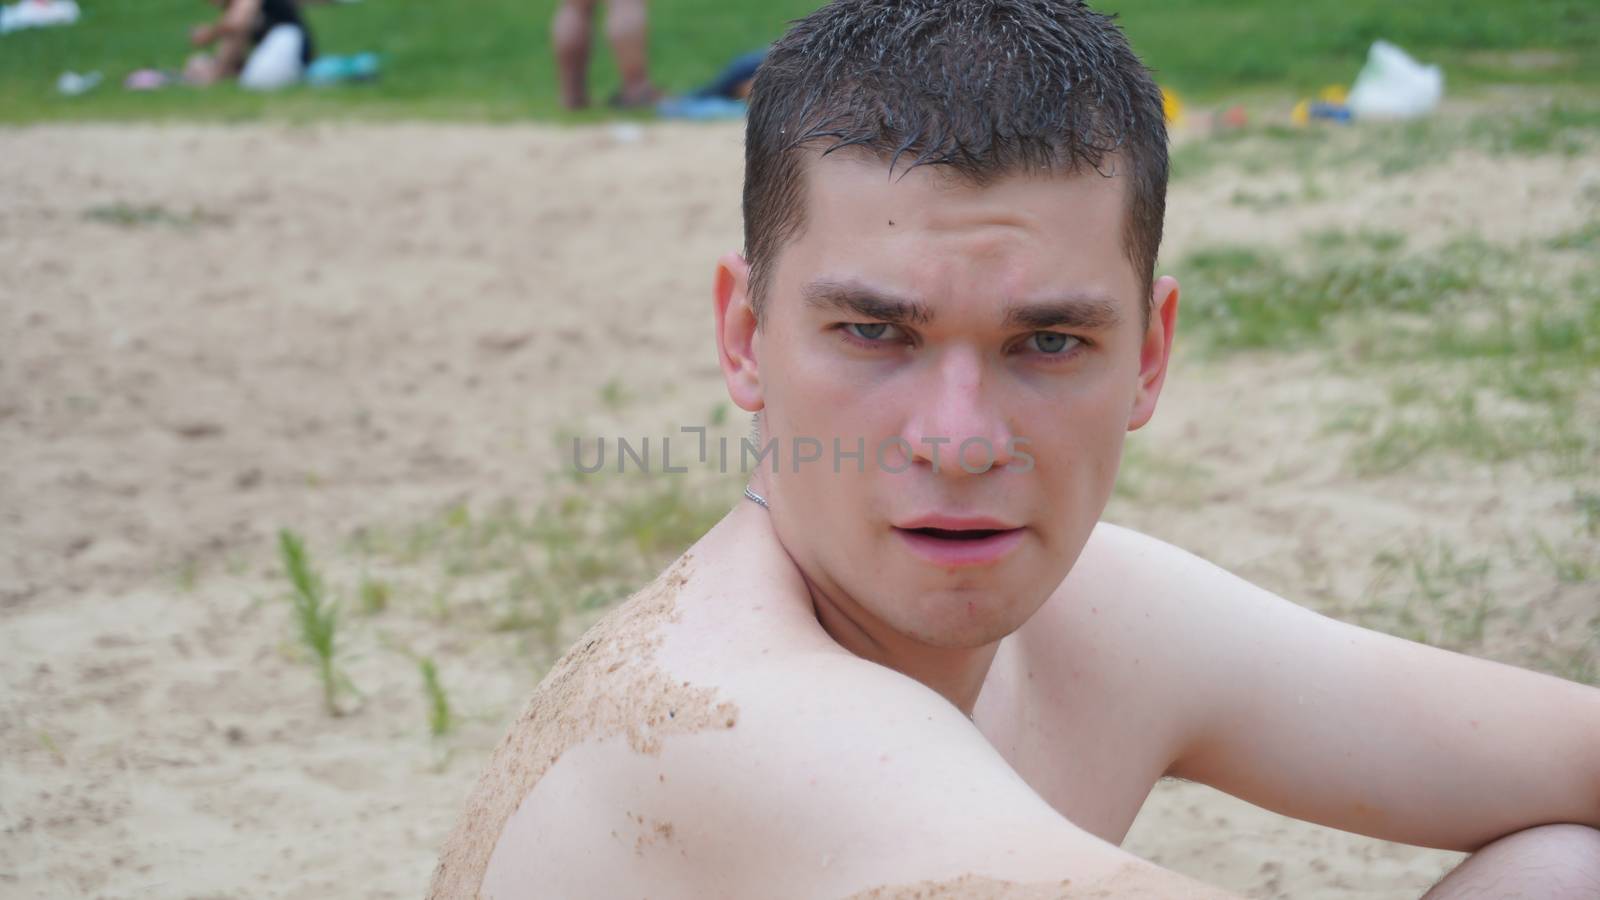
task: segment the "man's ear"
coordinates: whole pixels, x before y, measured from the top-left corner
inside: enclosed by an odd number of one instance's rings
[[[1140,352],[1139,381],[1128,424],[1129,431],[1143,427],[1153,416],[1159,394],[1163,385],[1171,353],[1179,303],[1179,285],[1175,278],[1163,275],[1152,286],[1150,322],[1143,339]]]
[[[756,355],[757,321],[750,294],[750,266],[738,252],[729,252],[719,260],[715,278],[714,294],[716,331],[719,359],[730,397],[739,408],[755,413],[765,407]]]

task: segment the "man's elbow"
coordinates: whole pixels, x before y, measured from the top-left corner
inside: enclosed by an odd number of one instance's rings
[[[1537,826],[1505,836],[1477,850],[1428,894],[1426,898],[1464,896],[1512,896],[1513,887],[1518,895],[1556,898],[1600,896],[1600,830],[1586,826],[1566,823]]]

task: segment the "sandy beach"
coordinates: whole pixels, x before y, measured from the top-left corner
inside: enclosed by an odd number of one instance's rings
[[[496,739],[552,658],[549,642],[481,623],[504,578],[454,571],[438,552],[375,551],[358,536],[415,534],[452,515],[484,516],[502,500],[530,509],[557,489],[564,434],[663,434],[699,422],[737,436],[745,423],[727,404],[712,345],[710,286],[715,258],[740,243],[741,130],[736,126],[249,125],[48,126],[0,130],[0,454],[0,892],[7,897],[414,897],[422,894],[440,845]],[[1383,554],[1492,560],[1472,584],[1497,606],[1466,652],[1530,667],[1575,652],[1600,600],[1595,580],[1563,580],[1534,548],[1534,533],[1570,555],[1594,550],[1576,527],[1575,491],[1600,491],[1597,472],[1441,455],[1387,475],[1352,472],[1347,455],[1359,436],[1329,426],[1343,407],[1388,403],[1391,383],[1313,352],[1219,357],[1181,352],[1154,424],[1132,439],[1126,481],[1106,517],[1169,540],[1324,613],[1360,621],[1365,607],[1399,600]],[[1356,166],[1321,173],[1317,198],[1269,211],[1230,198],[1297,186],[1296,171],[1219,171],[1172,185],[1164,260],[1219,242],[1299,256],[1306,234],[1326,229],[1399,229],[1419,255],[1465,233],[1508,247],[1568,233],[1592,218],[1600,171],[1592,156],[1489,156],[1469,149],[1393,181]],[[1394,845],[1286,819],[1194,784],[1159,784],[1125,844],[1143,857],[1255,898],[1415,898],[1462,855]],[[332,594],[344,600],[341,666],[360,692],[331,717],[294,628],[273,540],[280,527],[304,533]],[[434,658],[456,714],[451,734],[431,737],[415,659]],[[359,584],[378,577],[391,589],[383,611],[360,611]],[[1448,623],[1455,592],[1418,627]],[[584,624],[557,625],[558,641]]]

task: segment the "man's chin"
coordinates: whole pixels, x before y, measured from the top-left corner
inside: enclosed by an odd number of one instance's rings
[[[1036,604],[1023,595],[1034,593],[1016,586],[1007,589],[999,586],[980,589],[953,589],[930,586],[925,590],[902,594],[902,602],[893,606],[893,615],[884,617],[900,632],[927,646],[949,649],[969,649],[988,645],[1005,637],[1020,628],[1043,602],[1043,596]]]

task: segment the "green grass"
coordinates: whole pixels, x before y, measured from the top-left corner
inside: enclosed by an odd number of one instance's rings
[[[1600,248],[1600,221],[1592,221],[1572,231],[1556,236],[1549,241],[1548,245],[1551,249],[1562,250],[1579,250],[1592,251]]]
[[[1418,417],[1395,416],[1373,430],[1351,452],[1349,460],[1355,473],[1366,476],[1392,474],[1443,452],[1486,463],[1501,463],[1532,455],[1554,456],[1564,471],[1566,462],[1590,454],[1592,442],[1574,429],[1560,427],[1547,412],[1536,411],[1515,415],[1485,413],[1473,392],[1462,392],[1425,407]]]
[[[1573,503],[1583,521],[1585,533],[1591,537],[1600,537],[1600,493],[1587,492],[1582,490],[1574,490]]]
[[[433,737],[438,738],[445,736],[454,729],[455,721],[448,697],[439,678],[436,664],[431,657],[425,657],[418,660],[418,667],[422,680],[429,711],[429,730]]]
[[[364,529],[349,551],[409,566],[421,566],[443,575],[444,583],[433,592],[432,618],[457,628],[526,635],[537,658],[552,660],[592,617],[643,585],[720,519],[735,502],[739,487],[732,481],[639,475],[620,477],[594,475],[556,483],[556,493],[530,510],[506,500],[476,509],[456,503],[408,529]]]
[[[1592,267],[1563,285],[1546,278],[1541,253],[1553,253],[1547,242],[1507,248],[1464,239],[1427,253],[1403,254],[1404,237],[1395,233],[1321,231],[1306,236],[1304,253],[1269,253],[1247,246],[1218,246],[1195,251],[1173,267],[1187,288],[1179,334],[1213,358],[1243,353],[1270,354],[1313,350],[1345,372],[1389,382],[1389,403],[1380,408],[1360,405],[1332,411],[1326,430],[1356,435],[1348,463],[1360,476],[1388,475],[1444,454],[1492,464],[1525,458],[1550,463],[1560,475],[1575,475],[1600,469],[1600,432],[1589,425],[1600,413],[1593,401],[1600,391],[1600,293]]]
[[[1311,248],[1322,254],[1365,250],[1378,254],[1388,254],[1401,250],[1406,242],[1406,235],[1397,231],[1377,229],[1363,229],[1352,232],[1332,227],[1308,234],[1304,240]]]
[[[58,744],[47,730],[40,729],[35,733],[41,745],[54,759],[59,764],[65,764],[66,758]]]
[[[186,559],[179,566],[176,578],[177,586],[180,591],[186,593],[192,592],[197,585],[200,577],[200,563],[193,559]]]
[[[1588,639],[1578,646],[1561,653],[1546,653],[1541,661],[1548,670],[1561,677],[1581,683],[1600,686],[1600,614],[1591,618],[1587,623]]]
[[[1550,566],[1558,581],[1567,584],[1584,583],[1600,576],[1600,561],[1595,558],[1595,548],[1577,541],[1575,546],[1566,546],[1550,541],[1543,535],[1536,532],[1533,536],[1535,546],[1540,557]]]
[[[1426,62],[1439,64],[1446,70],[1447,90],[1492,82],[1563,81],[1593,83],[1600,75],[1600,9],[1585,0],[1546,0],[1535,4],[1451,3],[1428,0],[1395,4],[1381,0],[1316,0],[1288,5],[1272,0],[1129,0],[1096,4],[1098,8],[1118,12],[1134,46],[1165,82],[1200,97],[1219,98],[1254,87],[1308,94],[1325,83],[1350,84],[1363,62],[1372,41],[1381,37],[1396,43]],[[1496,57],[1502,52],[1531,48],[1555,50],[1560,61],[1551,68],[1529,69]]]
[[[186,211],[174,211],[158,204],[137,205],[119,202],[90,207],[82,213],[85,219],[107,225],[124,228],[134,228],[154,226],[167,227],[186,231],[208,226],[228,224],[229,219],[225,216],[195,207]]]
[[[1114,498],[1126,502],[1147,502],[1158,499],[1165,504],[1186,508],[1197,507],[1202,503],[1214,473],[1202,464],[1153,449],[1142,435],[1132,434],[1125,443],[1114,488]]]
[[[326,709],[332,715],[342,714],[337,702],[339,690],[349,683],[335,668],[339,608],[337,602],[327,599],[321,577],[314,570],[299,536],[289,530],[280,530],[279,535],[279,548],[285,571],[291,583],[291,597],[301,640],[311,653],[317,665]]]
[[[1565,97],[1516,109],[1499,109],[1466,119],[1432,118],[1386,126],[1390,140],[1373,154],[1380,175],[1396,175],[1447,159],[1452,154],[1465,149],[1476,149],[1495,157],[1553,155],[1577,157],[1593,150],[1600,127],[1600,106],[1594,105],[1592,93],[1579,99]]]
[[[505,548],[516,554],[515,569],[505,583],[501,611],[494,627],[500,630],[530,630],[548,652],[558,653],[578,623],[637,589],[714,525],[728,510],[733,498],[707,486],[687,484],[680,478],[639,476],[620,479],[613,486],[596,478],[587,486],[591,493],[566,495],[542,505],[516,533],[521,536]]]
[[[119,83],[128,72],[141,67],[180,69],[189,52],[187,30],[214,12],[197,0],[145,0],[135,3],[86,0],[84,17],[77,26],[7,34],[0,56],[0,121],[55,119],[218,119],[433,118],[495,121],[534,118],[580,121],[607,117],[604,109],[580,116],[562,113],[557,102],[548,27],[555,4],[550,0],[480,0],[464,5],[414,0],[372,0],[357,4],[308,7],[307,12],[320,52],[334,54],[374,51],[382,54],[384,71],[375,83],[324,88],[299,88],[268,97],[225,86],[199,90],[178,87],[151,93],[124,92]],[[779,36],[788,20],[808,13],[816,4],[804,0],[765,0],[732,5],[714,0],[680,0],[669,7],[652,7],[651,44],[654,76],[666,89],[685,90],[709,81],[734,55],[760,47]],[[618,84],[601,24],[592,65],[591,95],[602,102]],[[87,95],[68,99],[55,93],[54,80],[65,70],[102,70],[107,82]]]
[[[0,38],[0,122],[63,119],[212,119],[435,118],[496,121],[534,118],[582,121],[605,117],[603,110],[574,117],[558,110],[548,30],[554,0],[479,0],[467,5],[400,0],[311,7],[307,12],[322,53],[379,52],[385,72],[376,83],[258,95],[226,87],[135,93],[120,89],[121,78],[138,67],[180,68],[188,53],[187,30],[210,13],[198,0],[144,0],[138,3],[85,0],[85,16],[76,26],[16,33]],[[1534,4],[1419,0],[1310,0],[1290,6],[1271,0],[1109,0],[1097,8],[1117,13],[1135,48],[1166,84],[1201,102],[1264,93],[1282,98],[1309,93],[1325,83],[1351,83],[1373,39],[1383,37],[1446,69],[1449,92],[1494,82],[1600,85],[1600,7],[1586,0],[1547,0]],[[651,49],[654,77],[668,90],[686,90],[707,81],[734,55],[765,45],[818,4],[813,0],[682,0],[651,8]],[[57,95],[53,82],[62,71],[102,71],[107,81],[88,95],[72,98]],[[593,96],[604,99],[617,85],[615,71],[602,39],[593,62]]]
[[[1554,675],[1582,684],[1600,685],[1600,637],[1595,637],[1583,646],[1563,654],[1547,654],[1539,660],[1540,665]]]
[[[1526,248],[1494,246],[1475,239],[1461,239],[1428,253],[1401,255],[1404,237],[1394,233],[1321,231],[1307,236],[1308,260],[1293,264],[1291,253],[1269,252],[1242,245],[1220,245],[1196,250],[1170,268],[1189,288],[1180,333],[1215,353],[1301,349],[1309,344],[1330,347],[1329,330],[1351,322],[1381,325],[1361,330],[1345,349],[1361,362],[1394,363],[1419,358],[1519,362],[1535,367],[1590,368],[1600,363],[1600,293],[1587,273],[1562,286],[1542,280],[1537,258]],[[1537,392],[1529,399],[1547,399],[1530,380],[1523,388]]]
[[[631,402],[633,395],[619,379],[611,379],[602,386],[599,395],[600,405],[611,412],[620,412]]]
[[[360,586],[359,593],[362,612],[369,616],[380,614],[388,608],[391,594],[391,589],[389,583],[379,579],[363,576]]]
[[[1484,290],[1481,247],[1466,244],[1436,255],[1402,258],[1389,252],[1399,244],[1377,239],[1382,252],[1321,254],[1310,266],[1293,267],[1279,254],[1271,254],[1245,246],[1221,246],[1196,250],[1173,267],[1180,280],[1196,287],[1196,300],[1183,307],[1182,334],[1195,337],[1210,350],[1221,351],[1298,348],[1317,338],[1336,320],[1364,314],[1428,313],[1442,297]],[[1339,243],[1348,246],[1364,243],[1361,238],[1336,238],[1324,231],[1313,239],[1324,247]]]
[[[1408,639],[1456,650],[1469,650],[1482,645],[1489,621],[1499,613],[1487,581],[1493,565],[1487,557],[1462,555],[1455,546],[1440,538],[1379,552],[1373,560],[1374,577],[1367,591],[1367,604],[1356,612],[1361,624],[1387,631]]]
[[[1186,142],[1173,148],[1170,177],[1175,181],[1194,179],[1226,169],[1251,174],[1273,169],[1298,171],[1303,179],[1298,198],[1242,192],[1231,198],[1234,205],[1270,209],[1292,199],[1311,202],[1326,198],[1316,181],[1319,172],[1365,166],[1374,178],[1389,179],[1446,161],[1457,152],[1476,151],[1495,157],[1557,155],[1572,158],[1600,150],[1600,104],[1593,89],[1579,92],[1547,91],[1532,99],[1500,99],[1469,115],[1441,115],[1405,122],[1367,122],[1356,127],[1328,126],[1297,128],[1271,121]],[[1581,232],[1571,239],[1584,240]]]

